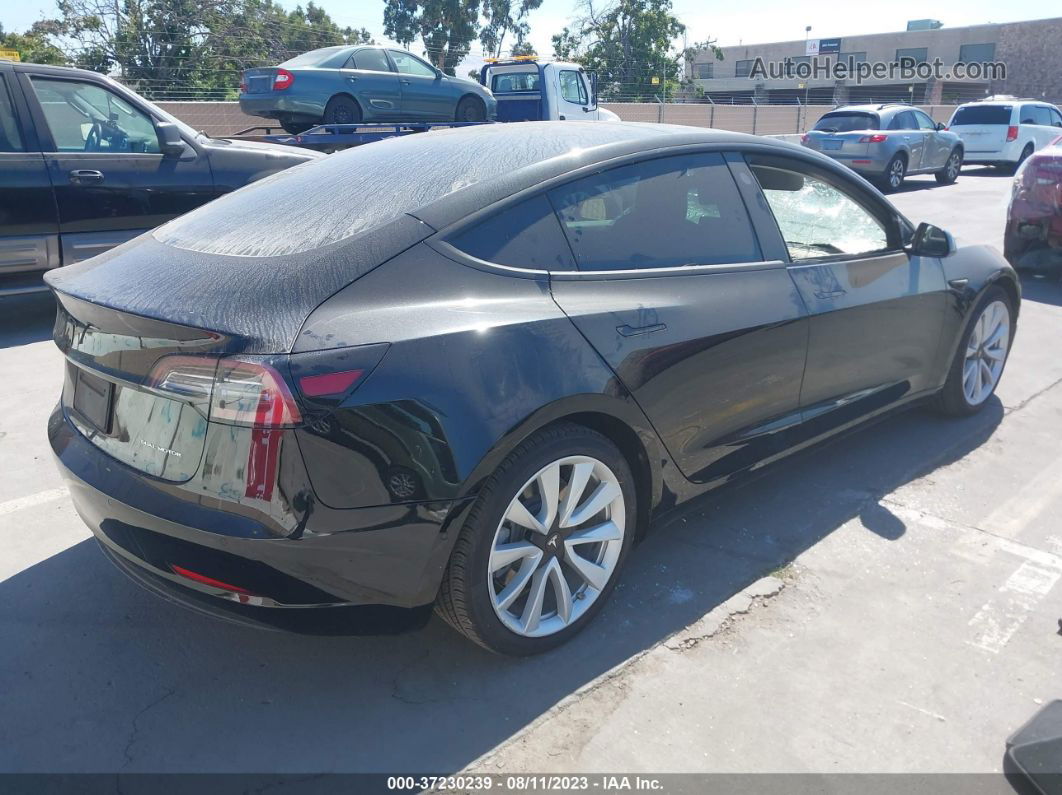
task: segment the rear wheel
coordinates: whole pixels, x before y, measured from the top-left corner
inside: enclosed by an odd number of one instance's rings
[[[937,406],[942,412],[955,416],[968,416],[980,410],[994,391],[1004,370],[1015,328],[1014,308],[1009,295],[1001,287],[991,287],[981,299],[972,315],[955,356],[944,387],[938,396]]]
[[[478,98],[470,96],[466,96],[461,99],[458,104],[456,109],[455,120],[458,122],[481,122],[486,120],[486,111],[484,103]]]
[[[889,161],[882,176],[882,185],[885,192],[892,192],[897,190],[902,186],[906,172],[906,158],[901,154],[896,154]]]
[[[1028,143],[1024,148],[1021,153],[1017,162],[1007,166],[1005,170],[1012,174],[1016,172],[1021,166],[1034,152],[1034,147],[1032,143]]]
[[[345,95],[339,95],[331,98],[327,104],[323,117],[323,124],[355,124],[361,122],[362,116],[360,107],[354,99]]]
[[[579,632],[601,608],[611,592],[635,533],[636,497],[628,461],[606,437],[583,426],[565,423],[541,431],[520,444],[483,486],[456,543],[442,583],[436,609],[449,624],[476,643],[503,655],[530,655],[555,647]]]
[[[952,151],[947,160],[943,169],[935,173],[935,178],[938,183],[943,184],[951,184],[955,182],[961,169],[962,159],[962,152],[957,149]]]

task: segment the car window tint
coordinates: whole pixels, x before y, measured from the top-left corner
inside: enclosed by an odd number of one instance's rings
[[[539,74],[535,72],[520,72],[516,73],[503,73],[493,75],[491,79],[491,90],[495,93],[535,92],[539,90]]]
[[[580,270],[618,270],[759,261],[761,257],[749,218],[727,167],[719,154],[698,154],[656,159],[617,168],[578,180],[549,192]]]
[[[15,116],[11,99],[4,76],[0,75],[0,152],[19,152],[25,149]]]
[[[1034,109],[1034,117],[1036,120],[1036,124],[1044,126],[1051,126],[1053,120],[1052,117],[1050,108],[1046,106],[1036,106]]]
[[[952,117],[949,126],[968,125],[1009,125],[1012,113],[1012,105],[998,106],[993,105],[983,106],[973,105],[959,108]]]
[[[887,230],[877,218],[840,189],[818,178],[791,170],[752,164],[751,168],[759,182],[784,239],[791,259],[797,261],[841,254],[867,254],[888,249]]]
[[[390,54],[395,63],[397,69],[400,73],[418,76],[425,76],[434,78],[436,74],[432,68],[407,52],[396,50],[389,50]]]
[[[1062,127],[1062,113],[1060,113],[1058,109],[1054,108],[1049,108],[1050,118],[1050,122],[1052,126],[1058,127]]]
[[[545,195],[539,195],[498,213],[455,236],[449,242],[460,250],[476,258],[508,266],[541,270],[574,270],[571,252],[551,206]]]
[[[918,129],[918,125],[913,113],[909,111],[902,111],[892,118],[888,126],[888,130],[911,130]]]
[[[93,83],[42,78],[33,76],[32,84],[58,151],[86,151],[98,153],[160,153],[158,136],[151,118],[111,91]]]
[[[365,49],[357,52],[352,56],[353,64],[353,68],[361,70],[384,72],[391,72],[390,66],[385,55],[382,50],[374,49]]]
[[[587,104],[587,97],[584,84],[578,72],[571,70],[564,70],[559,73],[559,80],[562,98],[569,102],[583,105]]]
[[[876,114],[856,112],[827,113],[815,124],[814,129],[819,131],[832,132],[844,132],[868,130],[879,130],[879,118]]]
[[[1029,105],[1025,105],[1021,107],[1019,117],[1019,124],[1037,124],[1035,110],[1035,106]]]

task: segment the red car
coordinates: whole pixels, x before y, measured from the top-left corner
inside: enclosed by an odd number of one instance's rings
[[[1016,269],[1047,273],[1062,278],[1062,135],[1028,158],[1015,176],[1008,214],[1004,240],[1004,253],[1006,258]]]

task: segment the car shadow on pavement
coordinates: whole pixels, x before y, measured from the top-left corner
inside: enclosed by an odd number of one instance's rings
[[[1057,306],[1062,306],[1062,282],[1058,278],[1022,273],[1021,276],[1022,296],[1023,301],[1030,301]]]
[[[50,293],[42,294],[19,295],[8,297],[0,297],[0,348],[13,347],[51,338],[56,312],[55,300]]]
[[[661,521],[632,553],[611,601],[588,629],[567,645],[537,658],[511,659],[493,656],[464,640],[435,618],[421,631],[389,637],[311,637],[248,629],[195,614],[142,591],[109,564],[92,541],[82,541],[0,583],[0,681],[5,692],[0,771],[163,771],[444,773],[459,770],[519,732],[563,699],[701,617],[755,580],[780,568],[849,520],[859,517],[867,532],[888,542],[907,529],[878,499],[910,480],[956,460],[986,441],[1003,417],[1003,407],[995,397],[981,414],[961,420],[943,419],[919,410],[899,415],[768,468],[753,479],[700,498]],[[771,709],[749,692],[749,708]]]

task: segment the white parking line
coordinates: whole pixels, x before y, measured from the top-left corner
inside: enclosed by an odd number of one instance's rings
[[[977,634],[970,644],[993,653],[1000,652],[1042,598],[1047,595],[1062,575],[1058,570],[1054,570],[1026,561],[1016,570],[1000,588],[998,596],[986,603],[968,624],[975,629]]]
[[[28,496],[15,499],[0,503],[0,517],[23,509],[58,499],[66,496],[69,491],[65,488],[56,488],[39,492]]]

